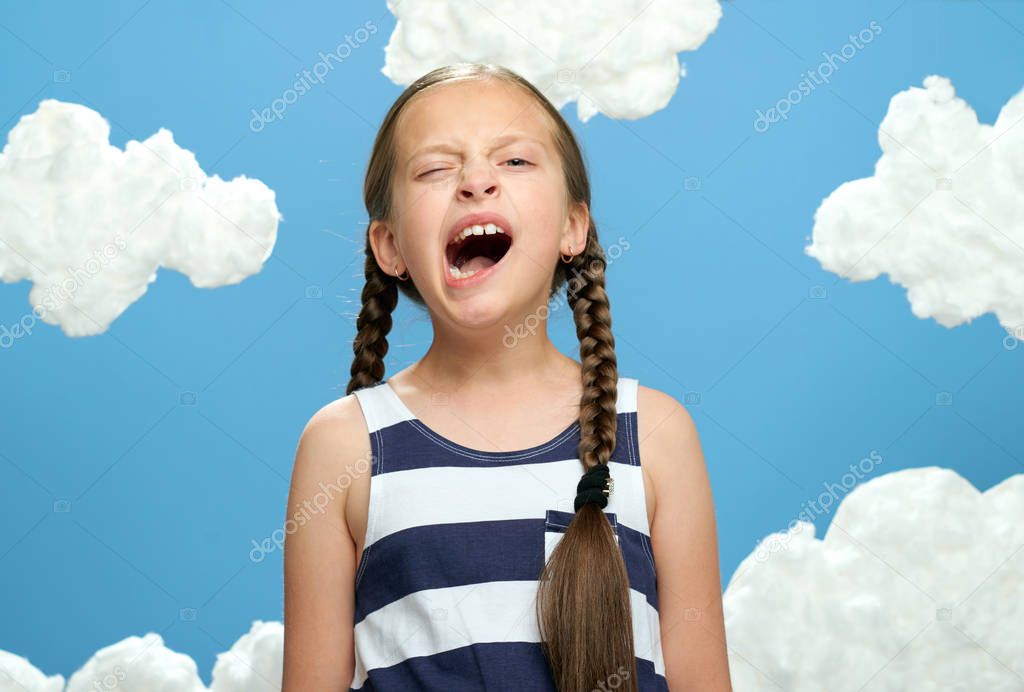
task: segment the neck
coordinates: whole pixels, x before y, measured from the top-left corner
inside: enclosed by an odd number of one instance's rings
[[[544,381],[555,382],[579,378],[579,363],[559,351],[548,337],[546,320],[525,319],[511,327],[502,326],[492,329],[476,330],[468,334],[463,330],[440,329],[435,325],[434,338],[426,354],[410,368],[410,374],[425,382],[444,382],[454,390],[501,393],[514,389],[529,389],[528,381]]]

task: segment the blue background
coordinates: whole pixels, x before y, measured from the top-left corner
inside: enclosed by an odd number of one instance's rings
[[[296,442],[306,420],[321,405],[344,394],[359,297],[365,215],[360,180],[378,122],[401,89],[379,73],[394,20],[383,3],[151,2],[37,2],[0,9],[1,134],[48,97],[90,105],[110,121],[116,147],[167,127],[209,175],[257,177],[275,190],[283,219],[274,253],[261,273],[231,287],[203,291],[169,270],[101,336],[71,339],[47,324],[0,354],[4,401],[0,430],[0,648],[26,656],[45,673],[70,675],[97,650],[129,635],[159,632],[170,648],[193,656],[207,685],[216,654],[227,650],[255,619],[282,619],[281,551],[257,563],[248,558],[252,545],[281,527]],[[606,246],[622,235],[632,246],[611,268],[609,279],[620,372],[687,402],[701,435],[716,501],[723,585],[762,536],[785,527],[809,502],[874,449],[884,460],[872,475],[927,465],[950,466],[983,490],[1023,469],[1024,347],[1004,348],[1004,332],[992,314],[953,330],[913,316],[902,288],[883,278],[856,285],[823,270],[804,252],[819,202],[843,181],[870,175],[878,157],[877,128],[892,96],[935,73],[947,76],[986,124],[1023,85],[1024,6],[1003,0],[980,3],[887,0],[860,2],[726,2],[720,27],[698,52],[681,56],[689,71],[668,107],[641,121],[577,120],[573,103],[562,109],[582,139],[591,168],[595,219]],[[267,106],[319,57],[369,20],[378,33],[260,132],[250,131],[251,109]],[[752,128],[757,109],[768,109],[873,19],[882,33],[764,134]],[[431,337],[426,315],[403,304],[397,315],[387,371],[395,372],[422,355]],[[28,282],[0,286],[0,323],[10,325],[28,312]],[[549,330],[563,352],[575,353],[573,329],[564,310],[555,314]],[[832,516],[815,518],[819,537]],[[70,81],[54,81],[58,70],[70,70]]]

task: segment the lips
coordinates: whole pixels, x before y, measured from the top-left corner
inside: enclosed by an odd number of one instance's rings
[[[484,225],[488,223],[492,223],[501,228],[509,237],[514,239],[514,233],[508,220],[503,216],[495,212],[479,212],[464,216],[454,223],[448,232],[445,245],[450,245],[457,235],[463,231],[466,227],[474,225]]]
[[[443,251],[445,280],[451,287],[466,287],[478,284],[499,269],[511,247],[513,240],[509,222],[504,216],[495,212],[480,212],[463,216],[450,228],[447,237],[447,243]],[[463,236],[461,231],[472,226],[483,227],[483,232]]]

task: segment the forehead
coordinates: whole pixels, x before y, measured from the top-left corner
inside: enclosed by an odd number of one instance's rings
[[[396,143],[400,161],[405,161],[421,147],[443,141],[486,143],[513,132],[525,134],[542,142],[545,147],[550,147],[552,142],[548,115],[541,105],[521,87],[494,79],[480,80],[474,79],[435,86],[414,96],[408,103],[396,123]]]

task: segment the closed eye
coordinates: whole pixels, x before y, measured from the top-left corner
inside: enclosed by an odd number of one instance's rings
[[[504,163],[507,164],[514,162],[518,162],[518,165],[510,166],[514,168],[523,168],[534,165],[533,163],[523,158],[517,157],[506,160]],[[417,175],[417,179],[440,171],[447,170],[447,168],[439,168],[431,169]]]

